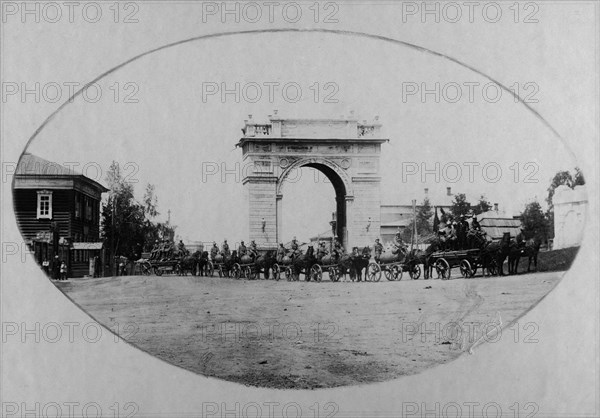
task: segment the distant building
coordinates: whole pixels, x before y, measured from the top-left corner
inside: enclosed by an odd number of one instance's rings
[[[101,195],[109,190],[90,178],[61,165],[30,154],[24,153],[15,172],[13,195],[15,216],[22,235],[33,252],[38,263],[42,264],[44,258],[50,261],[57,255],[68,264],[68,277],[81,277],[90,273],[90,264],[97,268],[104,263],[89,263],[96,257],[102,257],[102,242],[100,242],[100,207]]]
[[[517,218],[508,215],[503,211],[498,210],[498,206],[496,204],[494,210],[489,211],[478,215],[477,217],[482,229],[486,232],[487,236],[495,240],[500,240],[503,236],[504,233],[509,233],[512,238],[516,237],[520,233],[520,229],[522,225],[521,220]]]
[[[553,242],[553,248],[558,249],[580,245],[582,239],[584,223],[587,210],[588,200],[585,186],[577,186],[573,189],[563,185],[556,188],[553,198],[554,214],[554,224],[555,236]]]
[[[380,232],[382,243],[385,244],[391,242],[398,231],[402,232],[407,228],[411,228],[414,216],[412,203],[406,204],[381,204],[381,225]],[[441,216],[440,208],[449,213],[452,206],[452,202],[454,198],[451,187],[446,187],[445,191],[441,193],[437,191],[431,193],[429,188],[425,188],[423,195],[413,197],[416,201],[416,211],[420,211],[423,201],[427,198],[430,204],[432,212],[431,222],[433,222],[436,207],[438,211],[438,217]]]

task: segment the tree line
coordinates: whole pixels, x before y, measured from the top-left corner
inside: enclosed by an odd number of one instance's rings
[[[159,214],[158,207],[158,201],[155,191],[155,186],[147,183],[142,202],[138,202],[134,196],[134,188],[132,183],[126,181],[117,162],[113,161],[106,175],[106,180],[109,191],[108,200],[102,205],[101,224],[101,237],[104,242],[104,246],[110,253],[110,257],[124,256],[131,260],[141,259],[142,252],[148,252],[156,240],[173,239],[176,227],[167,222],[162,223],[155,220]]]

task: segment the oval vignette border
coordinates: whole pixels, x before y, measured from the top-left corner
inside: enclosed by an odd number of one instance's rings
[[[311,29],[297,28],[268,29],[222,32],[197,36],[174,42],[146,51],[104,72],[84,85],[48,116],[29,139],[19,157],[17,165],[19,165],[23,156],[42,130],[53,120],[55,116],[91,85],[116,72],[120,69],[144,57],[163,50],[180,45],[208,39],[260,34],[295,33],[318,33],[354,37],[360,37],[380,41],[415,50],[419,52],[443,59],[467,69],[498,85],[504,91],[511,95],[552,132],[556,139],[560,140],[567,150],[573,160],[577,161],[576,156],[565,140],[547,120],[527,103],[517,94],[506,86],[485,73],[455,58],[418,45],[385,36],[353,31],[315,28]],[[72,303],[97,323],[112,334],[118,336],[120,340],[155,359],[198,376],[243,386],[247,385],[215,377],[207,376],[192,371],[182,366],[167,361],[124,339],[98,320],[58,287],[53,286]],[[502,325],[501,330],[508,328],[533,309],[559,285],[566,272],[564,272],[561,278],[549,291],[512,321]],[[308,389],[290,389],[294,391],[315,391]],[[427,369],[434,369],[442,364],[438,364]],[[14,191],[14,178],[10,187]],[[403,378],[399,376],[389,382]],[[253,389],[267,389],[261,386]],[[464,352],[456,358],[463,357]],[[373,382],[366,385],[381,383]],[[274,389],[281,391],[288,389]],[[366,386],[361,384],[355,386]]]

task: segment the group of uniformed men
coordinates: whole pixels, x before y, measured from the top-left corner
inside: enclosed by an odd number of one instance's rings
[[[468,236],[469,232],[476,232],[485,235],[485,231],[482,230],[476,216],[472,215],[470,225],[465,216],[461,215],[457,221],[449,221],[442,227],[438,229],[437,233],[442,245],[442,249],[447,250],[457,250],[466,249],[469,247]]]
[[[279,243],[276,253],[276,257],[280,262],[284,257],[289,255],[292,259],[301,254],[300,245],[296,237],[294,237],[292,241],[289,249],[285,247],[283,243]],[[254,259],[258,254],[257,245],[253,239],[247,248],[243,240],[238,247],[237,254],[240,258],[245,255],[248,255]],[[226,239],[225,239],[220,249],[214,241],[210,251],[210,256],[213,261],[219,253],[226,257],[232,254],[231,253],[230,249]],[[335,236],[333,247],[331,252],[334,257],[338,257],[344,253],[344,249],[339,240]],[[330,253],[326,248],[325,241],[320,241],[317,250],[316,258],[320,259]]]
[[[173,241],[166,239],[161,240],[156,240],[152,249],[151,252],[150,260],[154,260],[156,261],[163,260],[167,260],[173,257],[175,250],[175,246]],[[180,240],[176,247],[179,255],[186,255],[190,252],[186,248],[184,243]]]

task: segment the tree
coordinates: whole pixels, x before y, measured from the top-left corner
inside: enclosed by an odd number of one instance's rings
[[[536,200],[527,204],[520,216],[524,235],[528,239],[535,237],[542,238],[545,242],[548,238],[548,221],[540,205]]]
[[[426,197],[418,209],[416,215],[416,225],[418,234],[424,234],[432,232],[432,227],[429,221],[433,214],[429,199]]]
[[[490,203],[485,197],[484,195],[481,195],[477,204],[472,207],[473,213],[476,215],[490,211],[492,209],[492,205]]]
[[[122,177],[118,163],[113,161],[107,173],[106,180],[109,186],[110,194],[107,203],[103,206],[101,223],[102,233],[107,248],[111,250],[111,260],[116,256],[124,256],[130,259],[136,259],[140,257],[146,233],[145,212],[143,206],[138,204],[134,199],[133,186],[125,181]],[[114,266],[111,261],[111,270]]]
[[[455,220],[461,216],[466,216],[471,209],[471,204],[466,200],[466,194],[460,193],[455,195],[454,200],[452,203],[451,211],[453,216]]]
[[[580,167],[575,167],[575,173],[573,176],[573,187],[580,185],[584,185],[585,184],[585,180],[583,174],[579,168]]]
[[[159,215],[157,198],[155,194],[155,186],[151,184],[147,184],[143,200],[144,202],[144,211],[146,215],[149,219],[152,219]]]
[[[552,207],[553,205],[552,201],[556,188],[562,185],[566,185],[572,188],[574,183],[573,177],[569,171],[560,171],[555,174],[547,190],[548,194],[546,201],[549,207]]]

